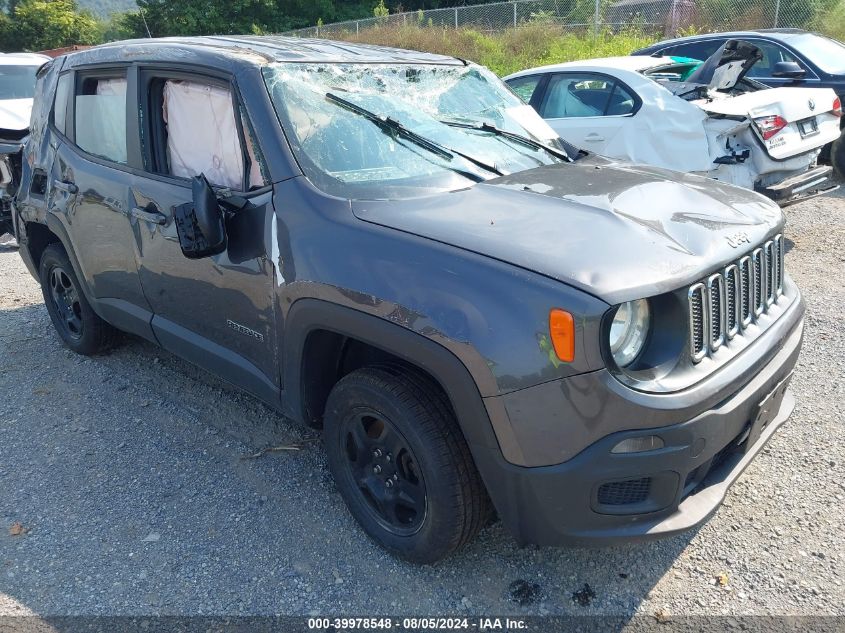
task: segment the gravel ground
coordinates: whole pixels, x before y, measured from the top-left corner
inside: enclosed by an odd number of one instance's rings
[[[595,550],[518,548],[498,523],[490,526],[466,550],[436,566],[420,568],[398,562],[370,542],[351,519],[331,481],[319,442],[307,444],[305,450],[248,457],[266,447],[312,438],[312,432],[279,418],[258,402],[150,344],[132,338],[110,355],[87,359],[65,350],[54,335],[38,288],[11,245],[0,246],[0,615],[136,614],[522,614],[734,614],[845,614],[845,459],[842,412],[845,389],[844,273],[845,198],[831,196],[789,208],[789,269],[805,293],[808,311],[805,346],[793,384],[799,401],[795,413],[732,490],[724,507],[699,531],[651,544]]]

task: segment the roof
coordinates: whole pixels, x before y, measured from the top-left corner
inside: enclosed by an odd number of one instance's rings
[[[0,65],[31,66],[40,66],[51,59],[44,55],[33,53],[10,53],[6,54],[0,53]]]
[[[178,37],[128,40],[106,44],[68,55],[72,58],[82,60],[101,58],[119,50],[123,56],[136,58],[146,56],[143,54],[172,56],[174,50],[191,50],[198,56],[237,58],[255,63],[284,62],[345,63],[394,63],[464,65],[463,61],[452,57],[386,47],[317,39],[277,36],[226,36]]]
[[[712,39],[716,38],[741,39],[748,37],[753,37],[766,36],[771,39],[780,40],[787,40],[793,37],[812,33],[801,29],[791,28],[784,28],[774,29],[767,29],[727,32],[707,33],[664,40],[644,48],[650,49],[656,46],[663,46],[670,43]]]
[[[649,68],[673,63],[673,59],[669,57],[620,56],[573,61],[528,69],[504,77],[505,80],[527,75],[550,72],[569,70],[588,70],[617,69],[635,72],[640,72]]]

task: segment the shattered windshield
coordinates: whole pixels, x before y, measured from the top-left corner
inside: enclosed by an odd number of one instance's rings
[[[273,103],[304,172],[315,185],[330,194],[349,198],[366,199],[404,198],[469,187],[476,182],[566,160],[564,147],[552,129],[490,72],[478,66],[282,63],[264,67],[264,78]]]

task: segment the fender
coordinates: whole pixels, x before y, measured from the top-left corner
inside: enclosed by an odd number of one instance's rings
[[[478,388],[469,370],[451,351],[434,341],[390,321],[346,307],[319,299],[303,298],[293,302],[286,320],[284,366],[284,394],[287,408],[296,420],[302,421],[304,417],[302,397],[302,364],[305,342],[310,331],[325,330],[354,338],[396,356],[426,371],[436,380],[447,395],[455,412],[457,420],[491,500],[500,516],[509,516],[513,513],[503,514],[513,502],[506,487],[502,485],[503,468],[506,463],[492,427],[490,418]],[[507,527],[514,532],[513,521],[506,521]]]
[[[464,436],[472,451],[493,449],[501,454],[498,443],[480,393],[472,376],[466,366],[451,351],[432,340],[390,321],[346,307],[319,299],[302,298],[293,303],[286,317],[284,367],[284,390],[288,407],[298,420],[303,420],[302,368],[305,343],[309,334],[316,330],[326,330],[356,339],[396,356],[428,372],[444,390],[452,405]]]

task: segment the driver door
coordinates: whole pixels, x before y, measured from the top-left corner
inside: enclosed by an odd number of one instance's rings
[[[219,77],[141,69],[141,95],[146,95],[146,102],[140,104],[147,127],[145,134],[150,140],[146,161],[147,177],[134,182],[130,192],[132,222],[140,253],[139,270],[142,288],[154,312],[152,329],[163,347],[249,391],[273,405],[278,406],[279,374],[275,350],[274,267],[267,252],[273,219],[272,188],[263,170],[260,152],[232,81]],[[178,206],[192,203],[191,177],[204,174],[221,199],[239,200],[239,208],[227,214],[225,224],[227,239],[226,250],[211,256],[191,260],[182,253],[174,215]]]

